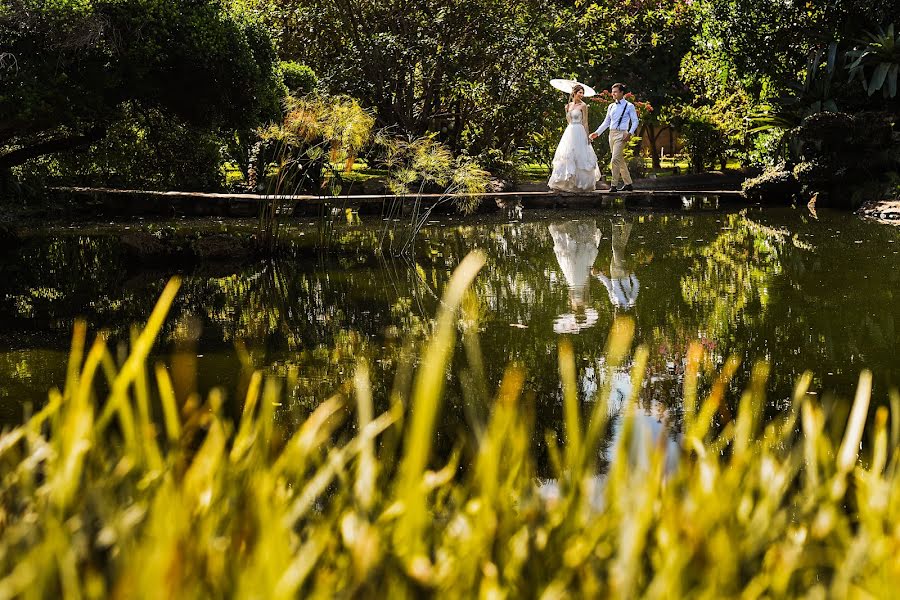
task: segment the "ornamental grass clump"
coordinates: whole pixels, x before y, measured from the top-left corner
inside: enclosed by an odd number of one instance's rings
[[[51,392],[46,405],[0,438],[0,598],[86,597],[239,598],[350,597],[670,598],[683,597],[885,597],[900,584],[900,500],[897,470],[900,435],[900,397],[868,418],[872,375],[863,372],[847,423],[837,422],[807,392],[809,373],[798,380],[791,410],[770,423],[762,418],[767,367],[757,367],[730,420],[722,409],[737,361],[727,361],[703,398],[697,392],[703,356],[699,345],[690,351],[684,382],[684,423],[679,466],[666,470],[666,444],[657,439],[641,444],[634,430],[632,397],[601,488],[597,476],[598,449],[607,432],[608,382],[582,416],[572,346],[562,341],[558,350],[564,414],[564,439],[546,435],[557,494],[540,493],[531,410],[523,392],[526,365],[511,365],[494,392],[479,375],[477,308],[466,292],[485,259],[474,253],[461,262],[446,289],[433,332],[414,371],[402,367],[385,412],[377,415],[367,366],[361,362],[345,390],[322,402],[297,430],[285,430],[274,412],[282,396],[276,381],[250,376],[240,417],[234,423],[224,415],[222,393],[181,399],[165,366],[147,367],[149,352],[180,284],[170,282],[143,330],[134,336],[127,360],[117,365],[101,336],[88,347],[84,324],[77,325],[64,390]],[[438,461],[433,446],[447,371],[461,325],[471,398],[492,397],[473,452],[457,451]],[[649,358],[646,348],[630,349],[634,323],[623,319],[615,324],[606,347],[609,370],[629,368],[637,391]]]

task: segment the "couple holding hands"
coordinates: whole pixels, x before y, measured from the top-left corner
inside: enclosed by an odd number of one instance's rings
[[[635,105],[624,99],[625,85],[618,82],[611,87],[611,93],[615,101],[608,106],[605,118],[595,132],[588,134],[588,105],[584,102],[585,86],[576,82],[572,87],[570,102],[566,104],[565,112],[568,125],[563,134],[554,155],[552,173],[548,183],[550,189],[567,192],[584,192],[593,191],[601,176],[596,155],[590,143],[609,128],[609,143],[612,154],[611,163],[611,191],[632,191],[632,180],[624,156],[625,144],[637,130],[639,122]],[[589,95],[595,95],[591,89]]]

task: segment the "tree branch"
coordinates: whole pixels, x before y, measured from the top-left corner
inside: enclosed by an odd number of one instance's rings
[[[49,140],[14,150],[0,156],[0,170],[8,169],[21,164],[35,157],[59,152],[75,148],[95,142],[103,138],[107,134],[106,126],[96,125],[84,134]]]

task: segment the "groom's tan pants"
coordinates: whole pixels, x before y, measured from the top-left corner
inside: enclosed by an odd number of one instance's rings
[[[616,186],[621,181],[628,185],[632,184],[632,179],[629,172],[624,156],[625,136],[627,131],[622,130],[610,129],[609,138],[609,142],[612,156],[610,164],[611,170],[611,185]]]

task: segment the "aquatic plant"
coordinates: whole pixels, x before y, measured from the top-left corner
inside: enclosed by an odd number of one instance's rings
[[[260,211],[257,232],[257,250],[269,255],[276,253],[281,231],[281,222],[278,217],[292,209],[294,201],[290,197],[307,188],[320,196],[333,197],[340,195],[342,188],[341,169],[334,164],[343,163],[343,172],[349,172],[358,154],[371,141],[374,117],[355,100],[346,96],[328,96],[310,94],[299,98],[288,96],[285,102],[285,116],[283,122],[259,131],[261,141],[255,150],[251,178],[252,186],[259,187],[258,179],[263,178],[266,198]],[[320,219],[322,243],[330,231],[330,214],[326,209],[323,197]],[[265,178],[270,170],[273,176]]]
[[[176,278],[165,288],[144,329],[134,334],[128,359],[117,365],[101,335],[89,346],[85,325],[76,324],[64,390],[51,390],[47,403],[0,439],[0,597],[218,597],[267,598],[320,597],[737,597],[884,597],[899,584],[900,506],[900,395],[868,419],[872,375],[863,372],[847,422],[806,394],[810,374],[798,379],[790,411],[770,423],[761,418],[768,367],[757,367],[732,419],[722,410],[737,361],[727,361],[704,397],[697,392],[703,349],[690,347],[684,381],[684,423],[679,466],[667,471],[665,444],[637,436],[629,402],[615,456],[602,478],[597,477],[598,447],[606,431],[609,382],[586,407],[579,404],[572,347],[563,341],[559,348],[565,439],[546,436],[553,480],[538,481],[531,402],[523,390],[526,365],[510,365],[496,391],[480,378],[482,358],[477,343],[479,309],[466,292],[486,258],[476,253],[463,259],[447,286],[432,335],[420,352],[419,367],[401,369],[385,413],[376,414],[368,365],[360,363],[348,384],[316,407],[297,431],[284,430],[275,415],[281,396],[278,383],[247,372],[245,400],[236,423],[227,418],[220,390],[202,400],[171,378],[180,365],[147,367],[149,354],[180,284]],[[475,428],[478,442],[471,454],[459,450],[439,459],[434,451],[435,425],[440,416],[445,373],[461,330],[471,402],[486,401],[490,417]],[[620,319],[608,338],[605,363],[609,369],[629,369],[636,393],[648,360],[647,348],[630,349],[634,324]]]
[[[375,140],[382,153],[381,164],[388,174],[387,187],[394,196],[388,206],[380,239],[382,249],[398,255],[410,255],[416,237],[428,220],[434,209],[443,204],[453,202],[461,213],[468,214],[474,212],[487,188],[489,176],[472,158],[462,155],[455,157],[447,146],[435,140],[435,136],[431,135],[410,139],[403,139],[383,131],[376,135]],[[408,225],[405,231],[399,231],[396,225],[410,196],[413,200]],[[435,199],[424,209],[424,195],[432,188],[440,190]],[[393,246],[395,238],[399,238],[397,246]]]

